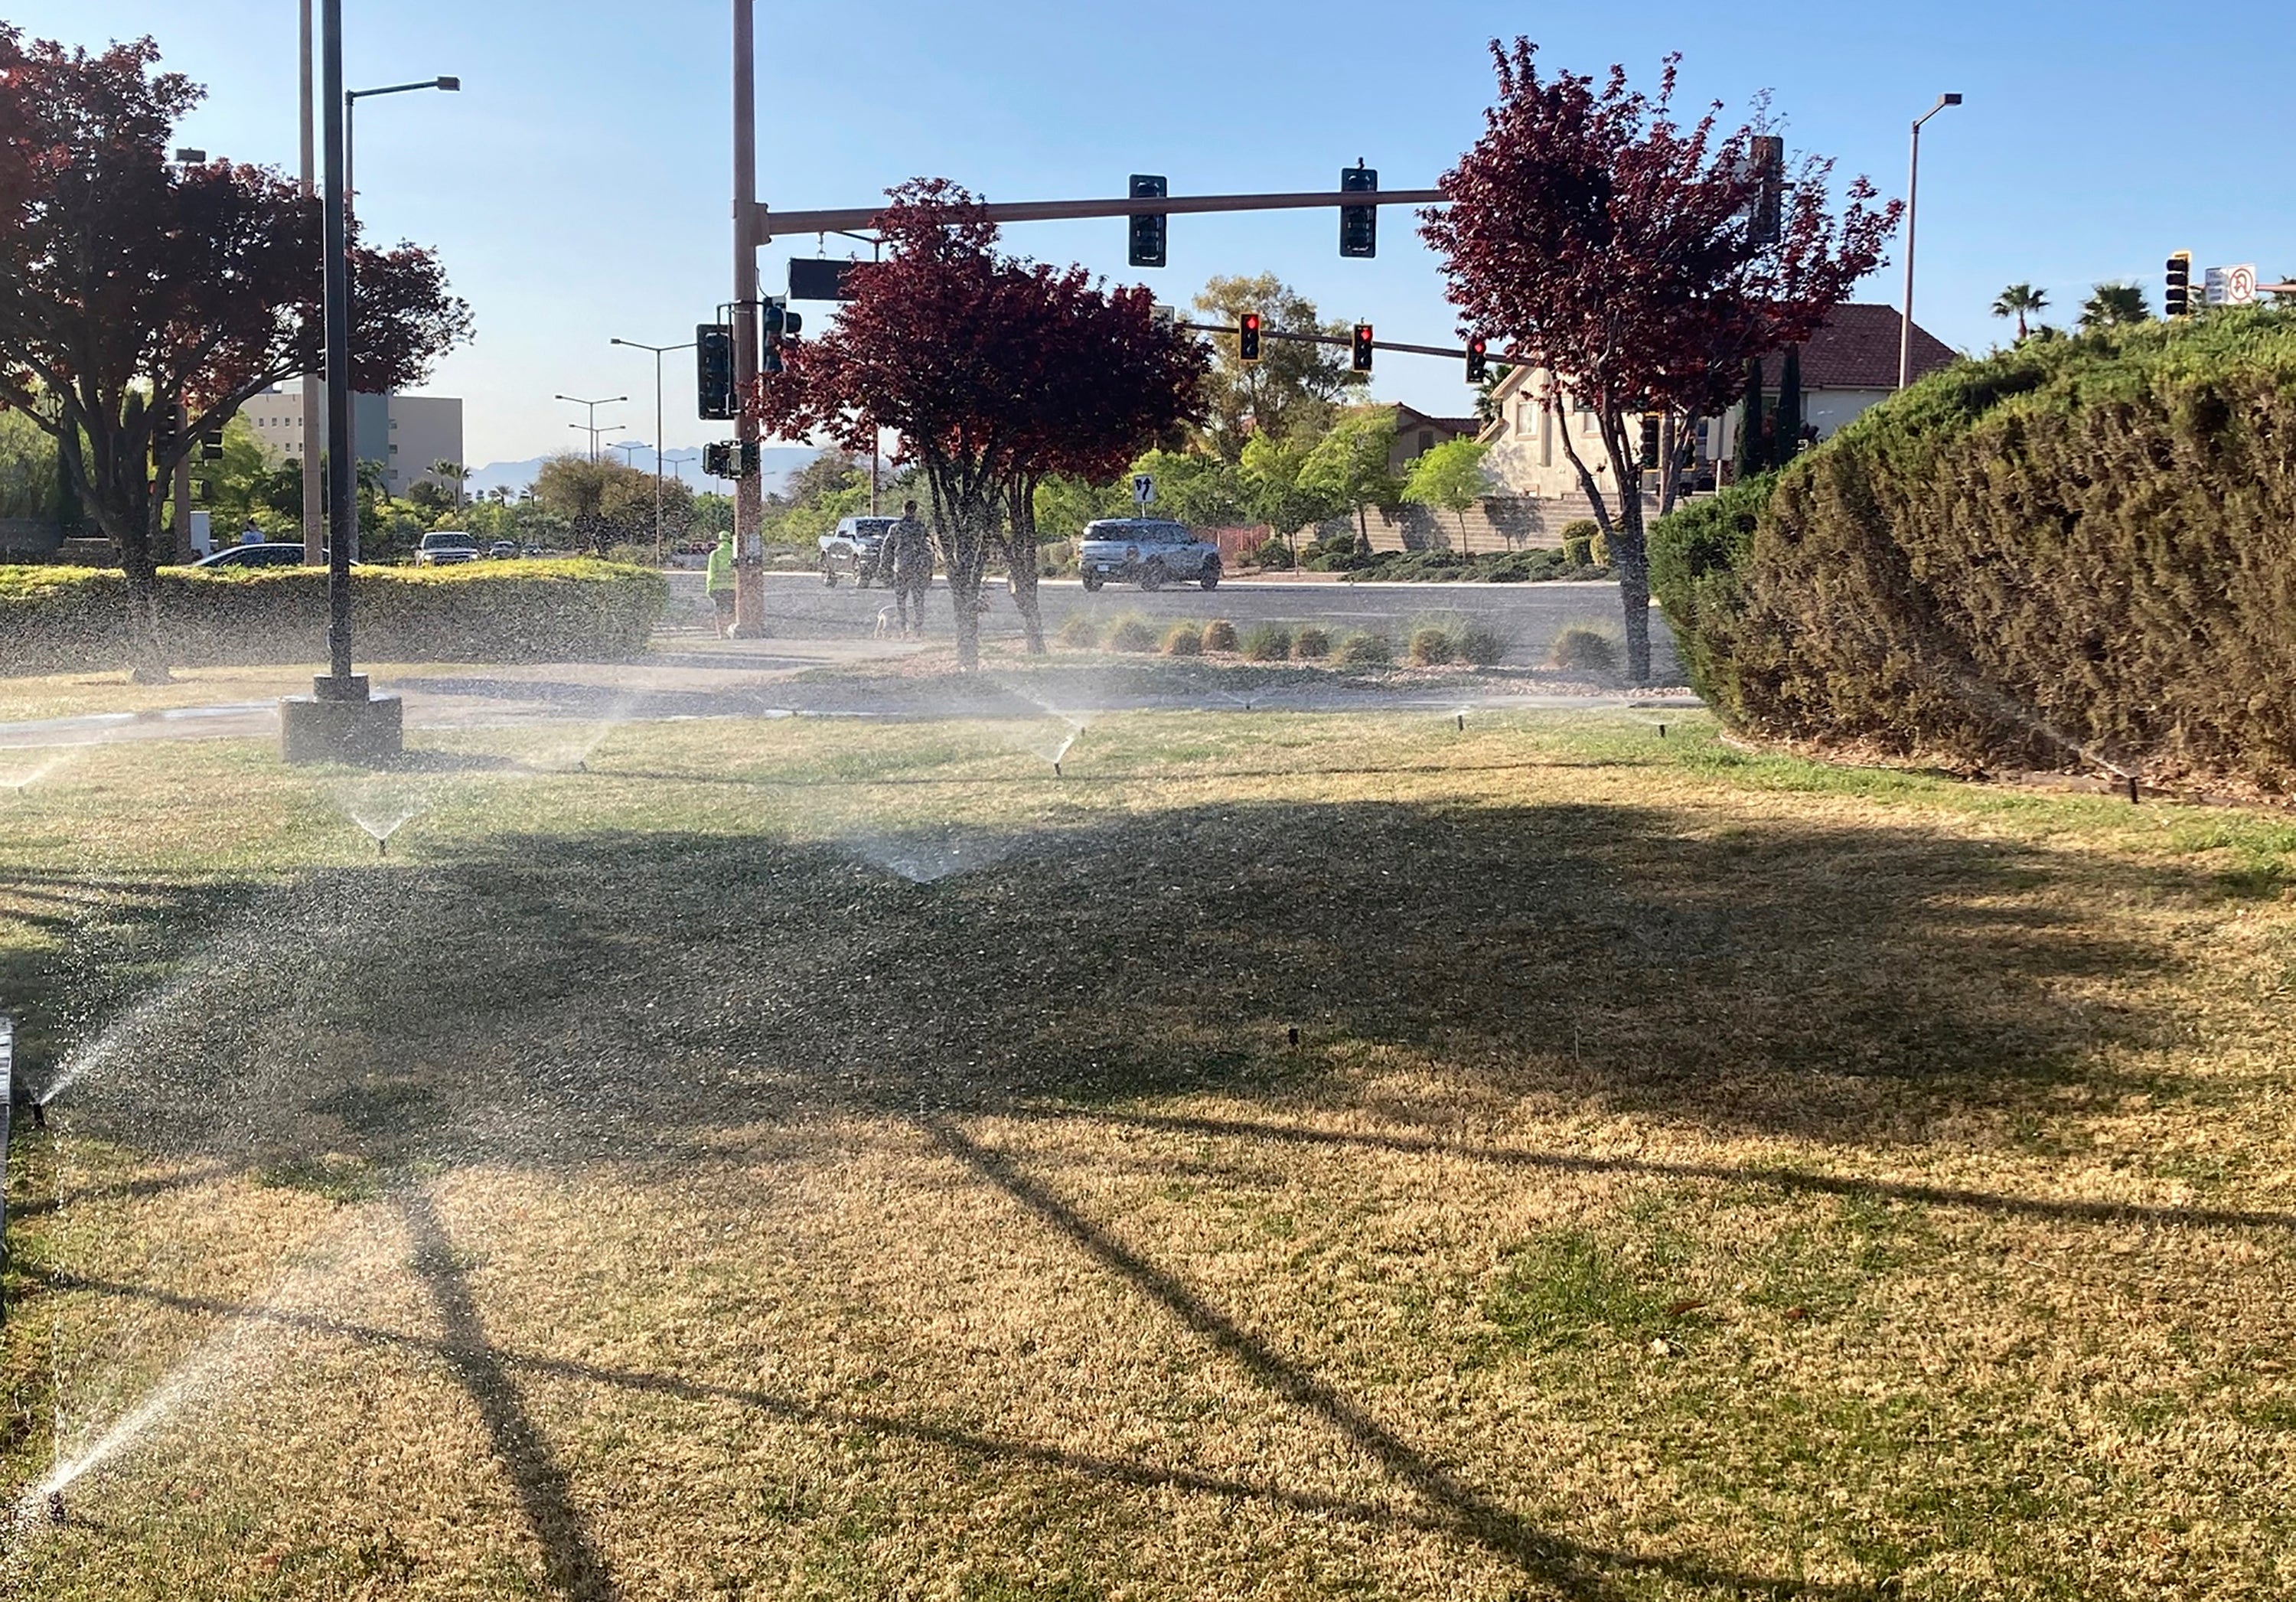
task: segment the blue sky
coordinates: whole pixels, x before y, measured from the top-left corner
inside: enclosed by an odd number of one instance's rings
[[[1742,109],[1754,90],[1772,89],[1793,149],[1820,151],[1902,193],[1908,122],[1946,89],[1968,96],[1924,133],[1918,320],[1953,345],[1980,349],[2002,335],[1988,308],[2003,283],[2030,279],[2068,309],[2099,279],[2136,278],[2157,305],[2160,264],[2170,250],[2296,274],[2296,230],[2279,165],[2296,141],[2296,8],[2254,7],[2231,26],[2153,5],[2010,0],[1838,5],[1675,4],[1552,8],[1441,0],[1406,7],[1336,0],[1109,5],[1063,0],[761,0],[761,192],[778,207],[863,205],[908,176],[946,174],[996,200],[1117,193],[1128,172],[1164,172],[1177,193],[1322,187],[1360,155],[1394,188],[1428,185],[1476,136],[1492,86],[1486,41],[1527,31],[1549,65],[1597,72],[1616,61],[1647,80],[1664,52],[1682,51],[1688,94]],[[582,442],[556,393],[632,396],[622,438],[652,440],[652,359],[608,346],[611,336],[671,343],[730,293],[729,4],[669,0],[642,7],[574,0],[346,0],[352,86],[458,74],[465,92],[373,102],[360,111],[359,178],[373,233],[435,244],[477,314],[478,342],[446,362],[429,389],[464,397],[472,463],[528,457]],[[1212,273],[1278,272],[1335,317],[1372,319],[1384,337],[1449,343],[1454,329],[1436,266],[1399,211],[1388,211],[1376,262],[1340,260],[1333,218],[1320,212],[1175,219],[1166,271],[1127,269],[1120,222],[1027,226],[1007,234],[1017,251],[1148,283],[1182,305]],[[297,146],[294,0],[12,0],[6,17],[31,33],[92,45],[144,33],[212,93],[182,139],[233,158],[291,166]],[[1465,411],[1471,396],[1450,363],[1385,356],[1374,390],[1434,412]],[[673,450],[714,435],[692,416],[690,367],[673,357],[666,438]],[[771,247],[764,281],[778,287],[789,253],[812,254],[810,239]],[[1896,301],[1894,267],[1857,297]]]

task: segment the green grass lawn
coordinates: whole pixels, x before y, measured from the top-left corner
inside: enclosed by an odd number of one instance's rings
[[[2275,816],[2046,796],[1740,752],[1680,712],[1626,714],[1121,715],[1095,720],[1052,776],[1054,725],[711,721],[454,737],[393,775],[287,771],[251,742],[98,749],[13,793],[35,753],[0,753],[0,985],[30,1079],[90,1067],[11,1157],[4,1458],[11,1487],[32,1485],[156,1394],[152,1425],[67,1491],[67,1523],[19,1524],[0,1575],[37,1598],[2243,1598],[2296,1593],[2296,1164],[2287,1024],[2296,972],[2296,827]],[[408,818],[382,859],[348,815]]]

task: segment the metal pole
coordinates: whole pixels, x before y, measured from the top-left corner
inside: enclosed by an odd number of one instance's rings
[[[1960,93],[1941,94],[1935,106],[1912,123],[1909,163],[1904,300],[1900,335],[1900,355],[1898,388],[1902,390],[1910,383],[1911,339],[1914,325],[1915,233],[1917,212],[1920,134],[1923,124],[1946,108],[1962,104],[1964,97]]]
[[[342,0],[323,0],[323,88],[328,116],[325,132],[324,272],[328,457],[329,564],[329,637],[331,672],[339,696],[350,699],[352,684],[350,561],[355,529],[349,370],[350,330],[348,270],[347,148],[342,51]]]
[[[1195,196],[1134,197],[1066,201],[985,202],[980,209],[988,220],[999,223],[1091,219],[1145,215],[1185,215],[1361,206],[1431,206],[1447,203],[1448,196],[1439,189],[1382,192],[1310,192]],[[753,201],[740,209],[741,226],[751,244],[761,246],[776,237],[847,231],[872,226],[882,215],[884,206],[777,213]]]
[[[346,353],[345,409],[352,405],[348,376],[352,286],[348,256],[348,242],[355,213],[354,164],[356,92],[340,94],[342,109],[342,201],[344,243],[339,254],[343,262],[346,338],[342,348]],[[357,560],[360,531],[357,503],[356,499],[357,471],[356,417],[346,423],[342,437],[348,441],[352,489],[347,517],[349,558]]]
[[[198,448],[193,441],[175,467],[172,488],[172,528],[175,559],[178,563],[188,563],[193,557],[191,540],[192,459]],[[189,411],[186,406],[179,402],[176,408],[176,429],[179,439],[188,438]]]
[[[1923,119],[1916,119],[1912,125],[1906,218],[1907,223],[1902,320],[1898,387],[1902,391],[1910,382],[1911,331],[1913,327],[1920,136]]]
[[[7,1260],[5,1232],[5,1201],[6,1160],[12,1106],[12,1078],[13,1019],[0,1014],[0,1266],[4,1266]],[[0,1306],[0,1316],[4,1316],[4,1306]]]
[[[662,351],[656,350],[657,424],[653,447],[656,458],[656,474],[654,564],[658,569],[662,563],[664,501],[664,421]]]
[[[304,565],[317,566],[325,562],[324,498],[320,439],[322,431],[321,378],[317,374],[306,374],[301,380],[303,526]],[[308,201],[317,194],[315,109],[313,0],[299,0],[300,78],[299,194]]]
[[[757,242],[751,236],[757,198],[755,0],[734,0],[734,319],[736,392],[740,401],[736,434],[744,454],[760,440],[760,429],[750,397],[758,376],[758,268]],[[735,616],[733,631],[736,637],[760,637],[764,632],[761,477],[755,472],[742,475],[735,486]]]

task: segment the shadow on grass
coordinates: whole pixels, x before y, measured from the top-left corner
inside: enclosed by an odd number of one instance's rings
[[[144,921],[259,935],[276,952],[260,983],[209,985],[191,1015],[156,1019],[129,1094],[96,1097],[89,1113],[165,1152],[242,1153],[266,1141],[359,1143],[376,1162],[454,1158],[463,1135],[482,1125],[534,1159],[676,1144],[682,1133],[804,1115],[828,1106],[968,1111],[1215,1089],[1299,1098],[1382,1049],[1471,1094],[1558,1096],[1713,1129],[1870,1144],[1923,1144],[1943,1115],[1980,1109],[2061,1117],[2139,1091],[2178,1093],[2113,1064],[2177,1025],[2146,989],[2180,959],[2104,909],[2133,900],[2214,902],[2222,888],[2170,867],[1906,830],[1769,821],[1731,832],[1633,806],[1448,807],[1370,802],[1143,809],[1117,825],[1012,837],[977,830],[915,834],[968,848],[921,868],[898,834],[820,846],[672,834],[506,837],[430,845],[428,861],[311,873],[284,889],[150,891]],[[1457,1108],[1374,1089],[1373,1105],[1399,1129],[1451,1123]]]
[[[2218,900],[2218,886],[2170,867],[1882,826],[1827,826],[1769,817],[1734,832],[1648,807],[1453,808],[1369,801],[1140,809],[1116,824],[994,841],[970,871],[914,883],[880,839],[829,846],[671,834],[515,836],[449,842],[422,862],[310,873],[283,889],[139,890],[201,965],[250,930],[294,958],[152,1013],[119,1060],[87,1083],[72,1116],[129,1148],[258,1167],[303,1153],[353,1152],[379,1165],[477,1162],[574,1169],[603,1159],[686,1161],[733,1133],[845,1110],[920,1118],[955,1161],[1222,1351],[1265,1390],[1347,1434],[1456,1532],[1570,1596],[1604,1596],[1635,1573],[1745,1595],[1847,1595],[1584,1548],[1538,1528],[1245,1327],[956,1121],[1063,1101],[1194,1133],[1339,1140],[1269,1121],[1191,1120],[1124,1106],[1133,1098],[1202,1088],[1287,1107],[1343,1100],[1380,1113],[1396,1149],[1442,1149],[1461,1095],[1562,1097],[1735,1133],[1915,1146],[1943,1115],[1975,1107],[2061,1118],[2144,1088],[2111,1062],[2177,1024],[2148,984],[2175,973],[2175,955],[2095,907]],[[785,1409],[776,1398],[497,1351],[434,1221],[411,1212],[417,1265],[442,1319],[441,1352],[476,1401],[562,1590],[611,1593],[565,1476],[511,1384],[514,1369]],[[1201,1476],[897,1419],[818,1409],[824,1418],[1135,1483],[1192,1485]],[[1825,1175],[1646,1165],[1672,1177],[1758,1179],[1819,1191],[1875,1188]],[[1908,1199],[2088,1218],[2058,1204],[1940,1190]],[[1300,1501],[1297,1492],[1205,1480],[1195,1489]],[[2181,1221],[2286,1224],[2276,1215],[2175,1213]],[[1366,1073],[1365,1056],[1406,1064],[1401,1089]],[[1568,1168],[1582,1159],[1494,1153],[1495,1160]]]

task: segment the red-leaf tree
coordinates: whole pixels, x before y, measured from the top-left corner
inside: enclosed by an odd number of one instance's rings
[[[1630,435],[1643,412],[1694,415],[1718,404],[1749,358],[1808,339],[1857,281],[1877,267],[1901,211],[1861,177],[1847,186],[1847,206],[1836,216],[1828,195],[1832,162],[1808,157],[1791,178],[1775,240],[1766,242],[1755,226],[1763,179],[1751,159],[1752,125],[1718,136],[1718,103],[1686,127],[1673,112],[1678,57],[1668,57],[1655,96],[1631,90],[1618,66],[1603,81],[1565,72],[1542,78],[1532,43],[1518,37],[1511,50],[1493,42],[1499,91],[1481,138],[1442,179],[1449,206],[1423,213],[1422,234],[1444,257],[1449,296],[1467,331],[1552,375],[1544,403],[1561,411],[1565,395],[1595,414],[1617,500],[1615,511],[1568,428],[1557,431],[1606,537],[1620,578],[1631,672],[1639,680],[1650,674],[1648,586],[1638,447]]]
[[[74,490],[117,547],[128,586],[138,673],[163,673],[155,596],[165,486],[176,464],[258,392],[323,366],[321,209],[276,172],[225,162],[178,168],[168,161],[170,130],[203,94],[182,75],[156,71],[157,48],[146,38],[93,55],[0,27],[0,404],[20,408],[53,436]],[[353,387],[372,392],[413,384],[471,328],[467,306],[450,295],[431,254],[405,244],[392,251],[357,251]],[[154,439],[181,407],[190,421],[172,447],[154,454]]]
[[[1032,489],[1047,472],[1086,471],[1106,479],[1168,426],[1195,417],[1206,357],[1193,343],[1153,321],[1147,291],[1100,292],[1078,271],[1057,271],[999,255],[996,229],[971,194],[945,179],[904,185],[875,224],[889,248],[886,259],[853,275],[853,296],[824,336],[786,350],[783,374],[761,380],[753,403],[765,427],[789,438],[815,433],[859,453],[886,429],[925,475],[953,596],[960,666],[978,666],[980,588],[989,555],[1007,554],[1032,650],[1045,644],[1036,602],[1037,550]]]

